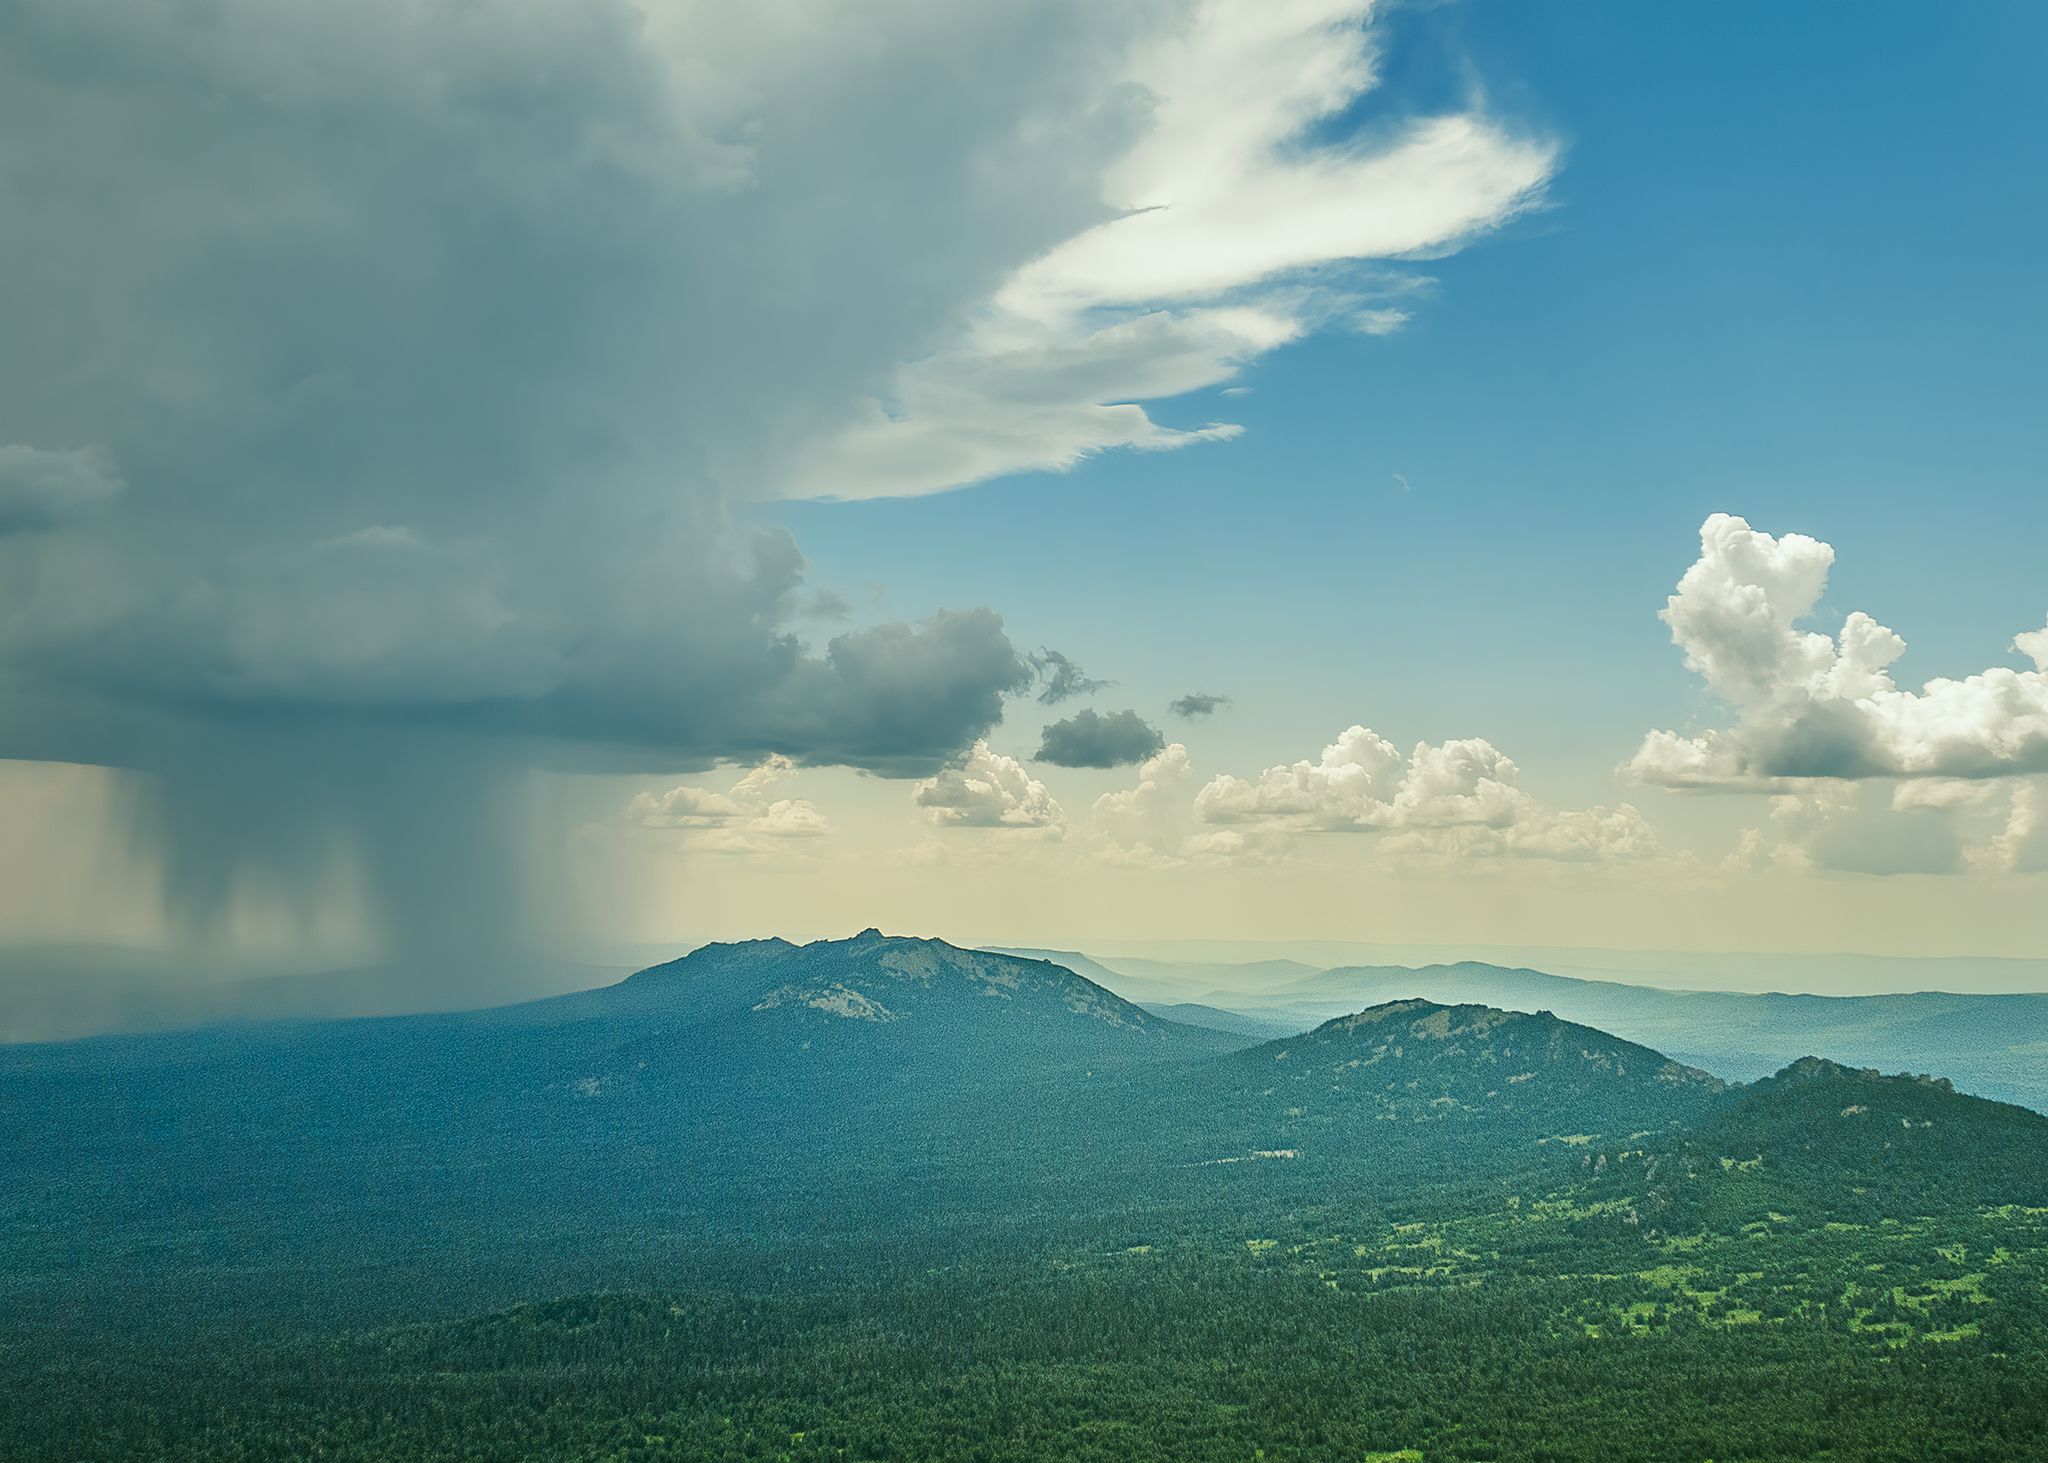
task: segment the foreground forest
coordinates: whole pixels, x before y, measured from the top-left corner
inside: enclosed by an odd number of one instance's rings
[[[2048,1452],[2048,1119],[1919,1077],[1883,1076],[1812,1059],[1742,1087],[1550,1015],[1396,1001],[1282,1041],[1243,1044],[1161,1021],[1054,967],[868,936],[830,946],[728,946],[586,997],[464,1018],[331,1025],[19,1050],[0,1060],[0,1134],[16,1183],[0,1203],[0,1456],[27,1460],[940,1459],[2028,1459]]]
[[[1090,1250],[915,1253],[899,1240],[876,1255],[697,1257],[701,1279],[508,1306],[460,1320],[353,1328],[313,1316],[250,1338],[219,1317],[196,1332],[70,1320],[61,1354],[23,1337],[5,1351],[9,1458],[641,1459],[1212,1458],[2020,1459],[2039,1456],[2048,1433],[2048,1210],[1849,1229],[1768,1222],[1724,1236],[1639,1237],[1615,1212],[1560,1196],[1464,1219],[1378,1221],[1343,1230],[1346,1206],[1217,1217],[1268,1230]]]

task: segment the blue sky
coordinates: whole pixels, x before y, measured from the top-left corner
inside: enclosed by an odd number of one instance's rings
[[[1154,413],[1190,425],[1224,415],[1248,427],[1242,440],[1159,454],[1104,454],[1066,475],[1031,474],[933,498],[784,510],[824,581],[886,583],[895,611],[988,600],[1018,634],[1060,646],[1147,706],[1197,686],[1236,694],[1239,708],[1196,733],[1223,758],[1292,756],[1354,718],[1411,738],[1497,732],[1537,774],[1591,787],[1630,752],[1643,729],[1711,709],[1656,619],[1710,511],[1741,512],[1762,529],[1814,533],[1839,550],[1829,604],[1865,608],[1907,635],[1906,674],[1964,673],[1997,658],[2048,597],[2042,358],[2048,303],[2038,259],[2048,157],[2048,104],[2033,72],[2048,26],[2038,7],[1809,6],[1520,5],[1477,1],[1394,12],[1382,104],[1455,105],[1477,84],[1491,107],[1561,139],[1568,149],[1545,208],[1452,257],[1397,267],[1439,282],[1392,335],[1325,334],[1276,352],[1245,375],[1246,397],[1198,393]]]

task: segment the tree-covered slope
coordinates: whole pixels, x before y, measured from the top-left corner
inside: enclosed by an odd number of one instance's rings
[[[1263,1149],[1336,1150],[1474,1141],[1521,1147],[1544,1137],[1573,1140],[1661,1127],[1702,1112],[1724,1089],[1724,1083],[1651,1050],[1549,1015],[1405,999],[1329,1021],[1308,1032],[1230,1054],[1189,1073],[1187,1083],[1206,1100],[1206,1120],[1221,1129],[1263,1135]],[[1204,1104],[1198,1100],[1189,1108],[1189,1121],[1202,1121]]]
[[[1725,1229],[1775,1214],[1815,1222],[1866,1224],[2005,1205],[2048,1206],[2048,1118],[2027,1109],[1957,1093],[1946,1079],[1852,1068],[1810,1056],[1731,1094],[1731,1100],[1671,1142],[1639,1144],[1594,1156],[1606,1191],[1639,1193],[1646,1222]]]
[[[466,1016],[260,1027],[0,1052],[0,1398],[0,1453],[27,1458],[742,1458],[1423,1456],[1429,1459],[2015,1457],[2039,1431],[2041,1358],[2048,1353],[2048,1119],[1947,1088],[1811,1060],[1737,1088],[1637,1044],[1547,1013],[1399,999],[1260,1046],[1158,1019],[1056,965],[869,933],[849,942],[715,946],[599,991]],[[1683,1406],[1642,1405],[1676,1376]]]
[[[937,940],[891,937],[870,929],[850,940],[794,945],[778,940],[707,946],[676,962],[641,971],[613,989],[572,998],[571,1004],[599,1012],[663,1017],[675,1023],[711,1027],[720,1039],[752,1039],[787,1048],[821,1041],[911,1043],[936,1052],[946,1044],[1080,1058],[1124,1056],[1154,1057],[1229,1045],[1213,1033],[1159,1018],[1072,971],[1048,961],[961,949]]]
[[[1664,989],[1472,962],[1419,967],[1339,967],[1275,987],[1202,995],[1194,998],[1269,1018],[1286,1017],[1307,1023],[1402,997],[1422,997],[1446,1004],[1479,1004],[1526,1011],[1543,1010],[1648,1045],[1733,1080],[1753,1081],[1810,1052],[1860,1066],[1936,1068],[1970,1092],[2048,1110],[2048,994],[1968,994],[1941,992],[1857,996]]]

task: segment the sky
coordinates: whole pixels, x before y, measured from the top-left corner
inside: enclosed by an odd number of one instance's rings
[[[231,0],[185,9],[25,0],[0,25],[0,549],[0,939],[354,952],[845,934],[867,925],[983,943],[1200,938],[2048,957],[2048,503],[2040,396],[2048,296],[2038,265],[2048,108],[2031,71],[2048,29],[2039,7],[1271,3],[763,5]]]

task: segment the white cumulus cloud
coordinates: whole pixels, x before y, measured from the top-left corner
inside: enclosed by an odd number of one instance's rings
[[[2036,663],[2031,671],[1995,666],[1959,679],[1932,678],[1918,692],[1899,687],[1889,670],[1907,648],[1901,636],[1861,611],[1849,613],[1836,636],[1800,627],[1818,607],[1835,557],[1830,545],[1799,533],[1774,537],[1729,514],[1715,514],[1702,526],[1700,558],[1684,575],[1662,614],[1691,669],[1736,713],[1733,726],[1693,736],[1666,730],[1650,732],[1626,770],[1643,781],[1674,787],[1759,789],[1821,778],[1986,778],[2048,771],[2048,630],[2019,634],[2012,645]]]
[[[693,830],[692,847],[717,852],[754,854],[772,851],[787,840],[819,839],[832,831],[829,821],[811,800],[775,796],[776,791],[798,774],[797,765],[787,757],[774,755],[746,773],[725,792],[688,784],[678,785],[658,794],[640,793],[628,805],[628,816],[644,826]]]
[[[1139,765],[1136,785],[1099,796],[1091,810],[1090,829],[1095,836],[1095,852],[1108,862],[1140,867],[1169,868],[1204,859],[1229,860],[1245,852],[1246,839],[1238,831],[1208,832],[1196,826],[1192,805],[1195,775],[1185,745],[1172,742]]]
[[[991,750],[985,741],[977,742],[962,763],[916,783],[912,800],[930,822],[941,826],[1019,829],[1057,829],[1065,823],[1065,812],[1043,783],[1030,775],[1018,760]]]
[[[1389,850],[1477,857],[1508,856],[1572,861],[1648,857],[1657,851],[1656,836],[1638,810],[1627,804],[1573,811],[1551,809],[1519,786],[1520,770],[1512,760],[1483,738],[1418,743],[1407,756],[1369,728],[1354,724],[1323,750],[1318,758],[1267,768],[1253,779],[1219,775],[1197,793],[1193,809],[1202,821],[1268,833],[1352,832],[1390,834]]]

